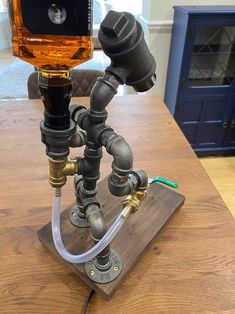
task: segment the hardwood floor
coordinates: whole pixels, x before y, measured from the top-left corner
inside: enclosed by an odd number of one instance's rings
[[[235,157],[211,157],[209,158],[200,158],[200,161],[217,189],[227,206],[230,210],[235,219]]]

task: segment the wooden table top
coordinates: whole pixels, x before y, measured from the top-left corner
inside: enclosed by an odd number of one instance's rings
[[[108,108],[110,125],[129,142],[133,150],[136,168],[144,168],[150,176],[162,175],[178,182],[180,186],[179,191],[187,197],[184,205],[158,235],[155,241],[109,303],[95,294],[88,313],[235,313],[235,222],[173,119],[159,97],[155,96],[134,96],[116,97]],[[48,169],[44,146],[40,141],[40,133],[38,125],[43,115],[43,107],[40,101],[0,101],[0,175],[1,179],[0,192],[0,313],[80,313],[83,305],[89,293],[89,288],[80,280],[38,241],[36,231],[50,220],[53,192],[47,182]],[[64,189],[63,207],[69,206],[74,200],[71,178]],[[105,154],[102,166],[102,179],[110,173],[112,157]],[[88,98],[77,99],[75,103],[88,104]],[[72,151],[71,156],[81,154],[82,150],[78,148],[78,152]]]

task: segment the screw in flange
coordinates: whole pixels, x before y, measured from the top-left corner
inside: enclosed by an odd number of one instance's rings
[[[110,257],[110,267],[107,269],[100,269],[97,263],[97,259],[95,258],[85,263],[85,270],[88,277],[91,280],[98,283],[103,284],[111,282],[119,276],[121,272],[122,266],[121,260],[119,256],[115,251],[111,250]]]
[[[74,205],[76,206],[73,206],[70,212],[70,221],[74,226],[82,228],[86,228],[89,227],[89,224],[86,218],[81,216],[80,213],[80,209],[78,205]]]

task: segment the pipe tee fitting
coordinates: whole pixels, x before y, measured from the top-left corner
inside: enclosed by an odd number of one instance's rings
[[[79,169],[78,164],[76,160],[70,160],[66,159],[62,160],[56,160],[49,157],[48,159],[49,163],[49,181],[50,185],[54,188],[61,188],[65,185],[67,180],[67,176],[71,176],[75,175],[78,171]]]

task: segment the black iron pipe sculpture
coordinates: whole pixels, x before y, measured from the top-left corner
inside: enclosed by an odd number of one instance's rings
[[[67,175],[76,175],[74,184],[77,203],[70,216],[71,222],[78,227],[90,227],[94,244],[98,243],[106,233],[107,228],[100,205],[96,198],[97,190],[97,182],[100,177],[100,165],[103,146],[109,154],[113,156],[112,170],[108,182],[110,192],[114,195],[119,197],[129,195],[129,207],[134,211],[146,192],[148,185],[148,177],[144,170],[133,170],[133,155],[130,147],[124,138],[115,133],[113,129],[106,125],[107,113],[106,108],[115,95],[120,84],[126,84],[133,87],[140,92],[146,91],[154,85],[156,79],[155,72],[156,67],[154,59],[149,51],[144,39],[142,27],[131,14],[123,12],[122,13],[110,11],[102,23],[99,35],[100,42],[104,51],[111,59],[111,65],[107,68],[104,76],[98,79],[92,90],[89,110],[82,106],[73,105],[69,107],[71,95],[71,82],[69,77],[59,79],[40,75],[39,85],[45,107],[44,120],[41,124],[42,141],[46,146],[46,152],[49,158],[50,172],[49,181],[54,188],[61,188],[66,182]],[[112,265],[112,261],[120,259],[116,252],[112,252],[108,244],[105,249],[97,255],[92,266],[101,275],[95,278],[90,270],[90,263],[86,264],[87,275],[93,280],[100,282],[107,282],[116,278],[121,270],[121,260],[119,268],[114,271]],[[85,145],[84,158],[79,157],[74,160],[68,160],[69,147],[81,147]],[[108,277],[101,276],[103,272],[110,273]],[[82,129],[77,132],[77,126]]]

